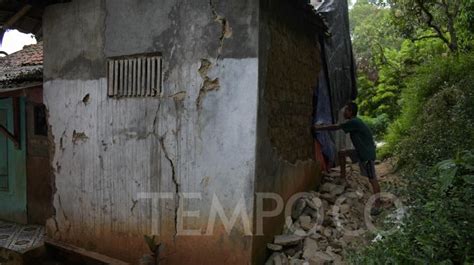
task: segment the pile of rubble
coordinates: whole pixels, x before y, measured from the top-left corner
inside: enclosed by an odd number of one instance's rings
[[[345,264],[344,257],[345,250],[366,243],[362,235],[365,228],[364,213],[367,214],[370,208],[366,209],[365,204],[371,195],[370,185],[367,178],[361,176],[356,172],[352,170],[348,172],[346,179],[340,178],[339,170],[335,169],[324,176],[319,192],[311,191],[306,193],[293,204],[291,216],[287,217],[285,226],[282,235],[275,236],[273,243],[267,244],[267,247],[272,253],[265,265],[308,265],[331,264]]]

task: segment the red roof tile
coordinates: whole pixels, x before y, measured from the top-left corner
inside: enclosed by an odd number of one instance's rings
[[[0,89],[5,88],[11,88],[28,83],[41,82],[42,80],[43,49],[42,41],[36,44],[26,46],[21,50],[4,57],[0,57]]]
[[[21,50],[11,54],[5,57],[0,57],[0,67],[4,66],[14,67],[23,66],[42,65],[43,61],[43,42],[36,43],[38,44],[27,45]]]

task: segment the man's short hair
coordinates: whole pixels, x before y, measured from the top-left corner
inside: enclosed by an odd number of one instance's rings
[[[358,105],[356,103],[352,102],[349,102],[345,105],[351,110],[351,114],[352,113],[354,117],[357,116],[358,112]]]

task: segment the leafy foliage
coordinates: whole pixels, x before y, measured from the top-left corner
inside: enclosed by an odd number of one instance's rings
[[[474,11],[472,1],[468,0],[388,0],[398,30],[406,39],[417,40],[429,38],[435,38],[444,42],[452,52],[457,52],[460,48],[464,49],[469,46],[470,38],[463,38],[467,36],[462,34],[464,30],[468,29],[464,23],[469,21],[470,13]]]
[[[385,138],[388,144],[385,148],[384,153],[393,153],[399,156],[401,165],[419,163],[431,165],[437,161],[453,156],[457,151],[468,147],[474,149],[474,137],[473,133],[474,111],[474,53],[451,58],[440,57],[435,59],[431,63],[417,69],[416,73],[407,81],[407,85],[401,98],[403,106],[401,114],[389,127],[388,133]],[[421,146],[424,148],[413,148],[413,146]]]
[[[378,140],[383,138],[387,143],[377,156],[396,155],[403,175],[408,185],[397,192],[405,195],[409,209],[403,225],[396,232],[374,243],[352,256],[352,264],[474,264],[474,202],[474,54],[472,50],[474,46],[474,0],[379,0],[358,2],[351,12],[354,48],[359,68],[358,86],[359,94],[357,101],[364,120],[374,132]],[[377,19],[370,20],[371,11]],[[388,133],[383,127],[390,123]],[[378,31],[377,26],[384,28]]]
[[[447,49],[439,39],[424,39],[416,42],[405,40],[398,34],[397,29],[392,21],[391,10],[382,4],[375,4],[371,1],[364,0],[356,3],[350,13],[353,45],[358,67],[358,83],[359,95],[357,101],[359,105],[361,114],[365,116],[375,118],[385,114],[391,122],[400,114],[401,107],[400,100],[401,93],[405,86],[405,80],[414,73],[415,68],[439,54],[447,53]],[[383,135],[386,130],[377,130],[378,138]]]
[[[389,118],[387,114],[382,114],[378,116],[374,118],[373,118],[366,116],[360,116],[360,117],[369,128],[370,128],[376,139],[374,140],[382,140],[382,137],[387,127],[390,122]]]
[[[393,234],[386,237],[351,257],[352,264],[473,264],[474,258],[474,154],[466,151],[461,153],[454,159],[442,161],[429,170],[425,167],[418,167],[416,171],[406,175],[410,183],[409,193],[412,207],[409,211],[409,217],[405,219],[405,223]]]

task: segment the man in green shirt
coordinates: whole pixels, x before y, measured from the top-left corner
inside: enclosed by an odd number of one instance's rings
[[[372,133],[371,131],[363,121],[357,117],[358,107],[356,103],[350,102],[345,106],[343,114],[346,121],[340,124],[326,125],[314,125],[313,128],[315,131],[322,130],[337,130],[342,129],[345,133],[349,133],[353,144],[355,148],[355,152],[345,151],[342,157],[344,161],[341,163],[341,167],[345,166],[346,155],[350,156],[353,162],[359,162],[361,174],[368,177],[373,189],[374,194],[380,193],[380,187],[376,177],[375,168],[376,148]],[[375,206],[371,212],[374,215],[379,213],[380,201],[378,198],[375,202]]]

